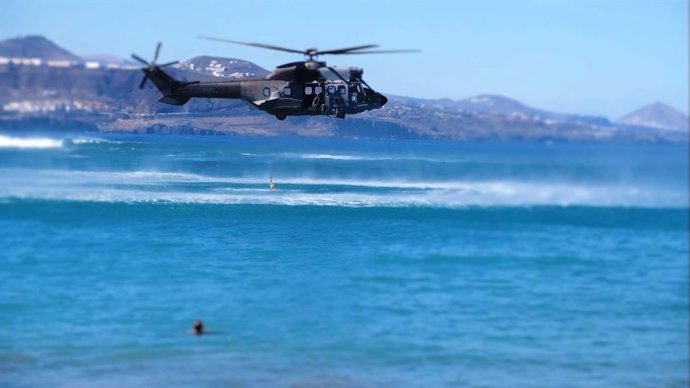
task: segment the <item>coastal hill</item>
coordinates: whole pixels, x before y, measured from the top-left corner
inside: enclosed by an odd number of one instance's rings
[[[19,37],[0,41],[0,57],[15,58],[35,58],[45,60],[54,60],[79,61],[81,58],[64,49],[42,36],[28,36],[24,37]]]
[[[234,79],[240,80],[245,79],[263,78],[270,73],[266,70],[251,62],[233,58],[226,58],[210,56],[199,56],[182,62],[180,67],[185,70],[188,70],[215,77]]]
[[[453,109],[476,114],[488,114],[508,116],[517,119],[522,119],[544,121],[547,123],[569,123],[589,125],[596,125],[607,126],[611,124],[609,120],[605,117],[599,116],[590,116],[549,112],[528,106],[521,102],[504,96],[487,94],[470,97],[466,99],[458,100],[446,99],[428,100],[424,100],[412,98],[398,97],[398,101],[410,105],[416,105],[433,106],[439,108]]]
[[[618,123],[646,127],[656,128],[666,130],[674,130],[689,131],[689,117],[669,106],[660,102],[656,102],[645,106],[630,113],[617,120]]]
[[[654,141],[687,141],[688,131],[667,131],[685,119],[687,129],[687,116],[668,107],[648,109],[614,123],[604,117],[550,112],[528,106],[511,98],[495,95],[481,95],[461,100],[439,99],[423,99],[389,95],[389,103],[380,109],[338,120],[327,117],[292,117],[282,122],[237,100],[215,99],[193,99],[185,106],[174,106],[158,103],[159,93],[150,83],[142,90],[137,87],[143,75],[136,64],[106,55],[81,58],[43,37],[29,36],[0,41],[0,128],[81,128],[104,131],[224,134],[275,136],[283,135],[446,139],[459,140],[560,139],[570,141],[620,139]],[[206,56],[199,56],[166,69],[176,78],[184,81],[263,78],[269,72],[247,60]]]

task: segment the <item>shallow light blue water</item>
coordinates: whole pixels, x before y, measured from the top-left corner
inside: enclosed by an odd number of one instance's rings
[[[688,146],[666,145],[481,144],[154,136],[16,135],[0,135],[0,385],[19,386],[528,386],[688,386]],[[185,333],[195,319],[202,319],[213,333],[200,338]],[[266,190],[269,175],[279,184],[276,193]]]

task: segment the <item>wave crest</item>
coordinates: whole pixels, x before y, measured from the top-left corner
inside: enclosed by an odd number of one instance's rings
[[[590,185],[567,182],[512,181],[504,180],[466,181],[407,181],[303,178],[295,177],[278,180],[278,192],[269,192],[267,179],[248,177],[216,177],[185,173],[149,171],[120,172],[114,171],[81,171],[5,169],[0,176],[0,198],[25,198],[115,202],[163,202],[241,204],[302,205],[366,207],[442,207],[451,208],[468,206],[594,206],[672,208],[686,208],[688,201],[688,191],[630,185],[606,184]]]
[[[0,148],[29,149],[40,149],[61,148],[64,144],[64,140],[44,137],[13,137],[2,135],[0,135]]]

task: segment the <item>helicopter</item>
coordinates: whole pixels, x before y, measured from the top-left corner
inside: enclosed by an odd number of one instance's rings
[[[177,64],[178,60],[162,64],[156,64],[160,53],[161,43],[157,44],[153,60],[150,62],[135,54],[131,54],[133,59],[145,65],[142,69],[144,76],[139,86],[142,90],[149,79],[163,95],[158,101],[172,105],[184,105],[192,98],[217,98],[240,99],[252,107],[273,115],[279,120],[284,120],[288,116],[307,116],[324,115],[343,119],[349,114],[355,114],[383,107],[388,101],[387,97],[376,91],[363,80],[363,68],[354,67],[342,68],[328,66],[325,62],[317,60],[320,55],[350,55],[419,52],[419,50],[371,50],[380,46],[371,44],[328,50],[322,50],[311,48],[300,50],[259,43],[251,43],[208,37],[198,37],[203,39],[305,55],[303,61],[291,62],[278,66],[263,79],[202,82],[198,81],[186,82],[175,79],[162,69]]]

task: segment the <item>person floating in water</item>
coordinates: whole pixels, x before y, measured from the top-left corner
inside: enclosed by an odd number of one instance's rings
[[[269,187],[270,191],[276,191],[277,187],[277,185],[273,182],[272,177],[270,177],[269,182]]]
[[[192,334],[199,335],[205,334],[203,323],[201,320],[196,320],[193,324],[192,328],[190,331]]]

